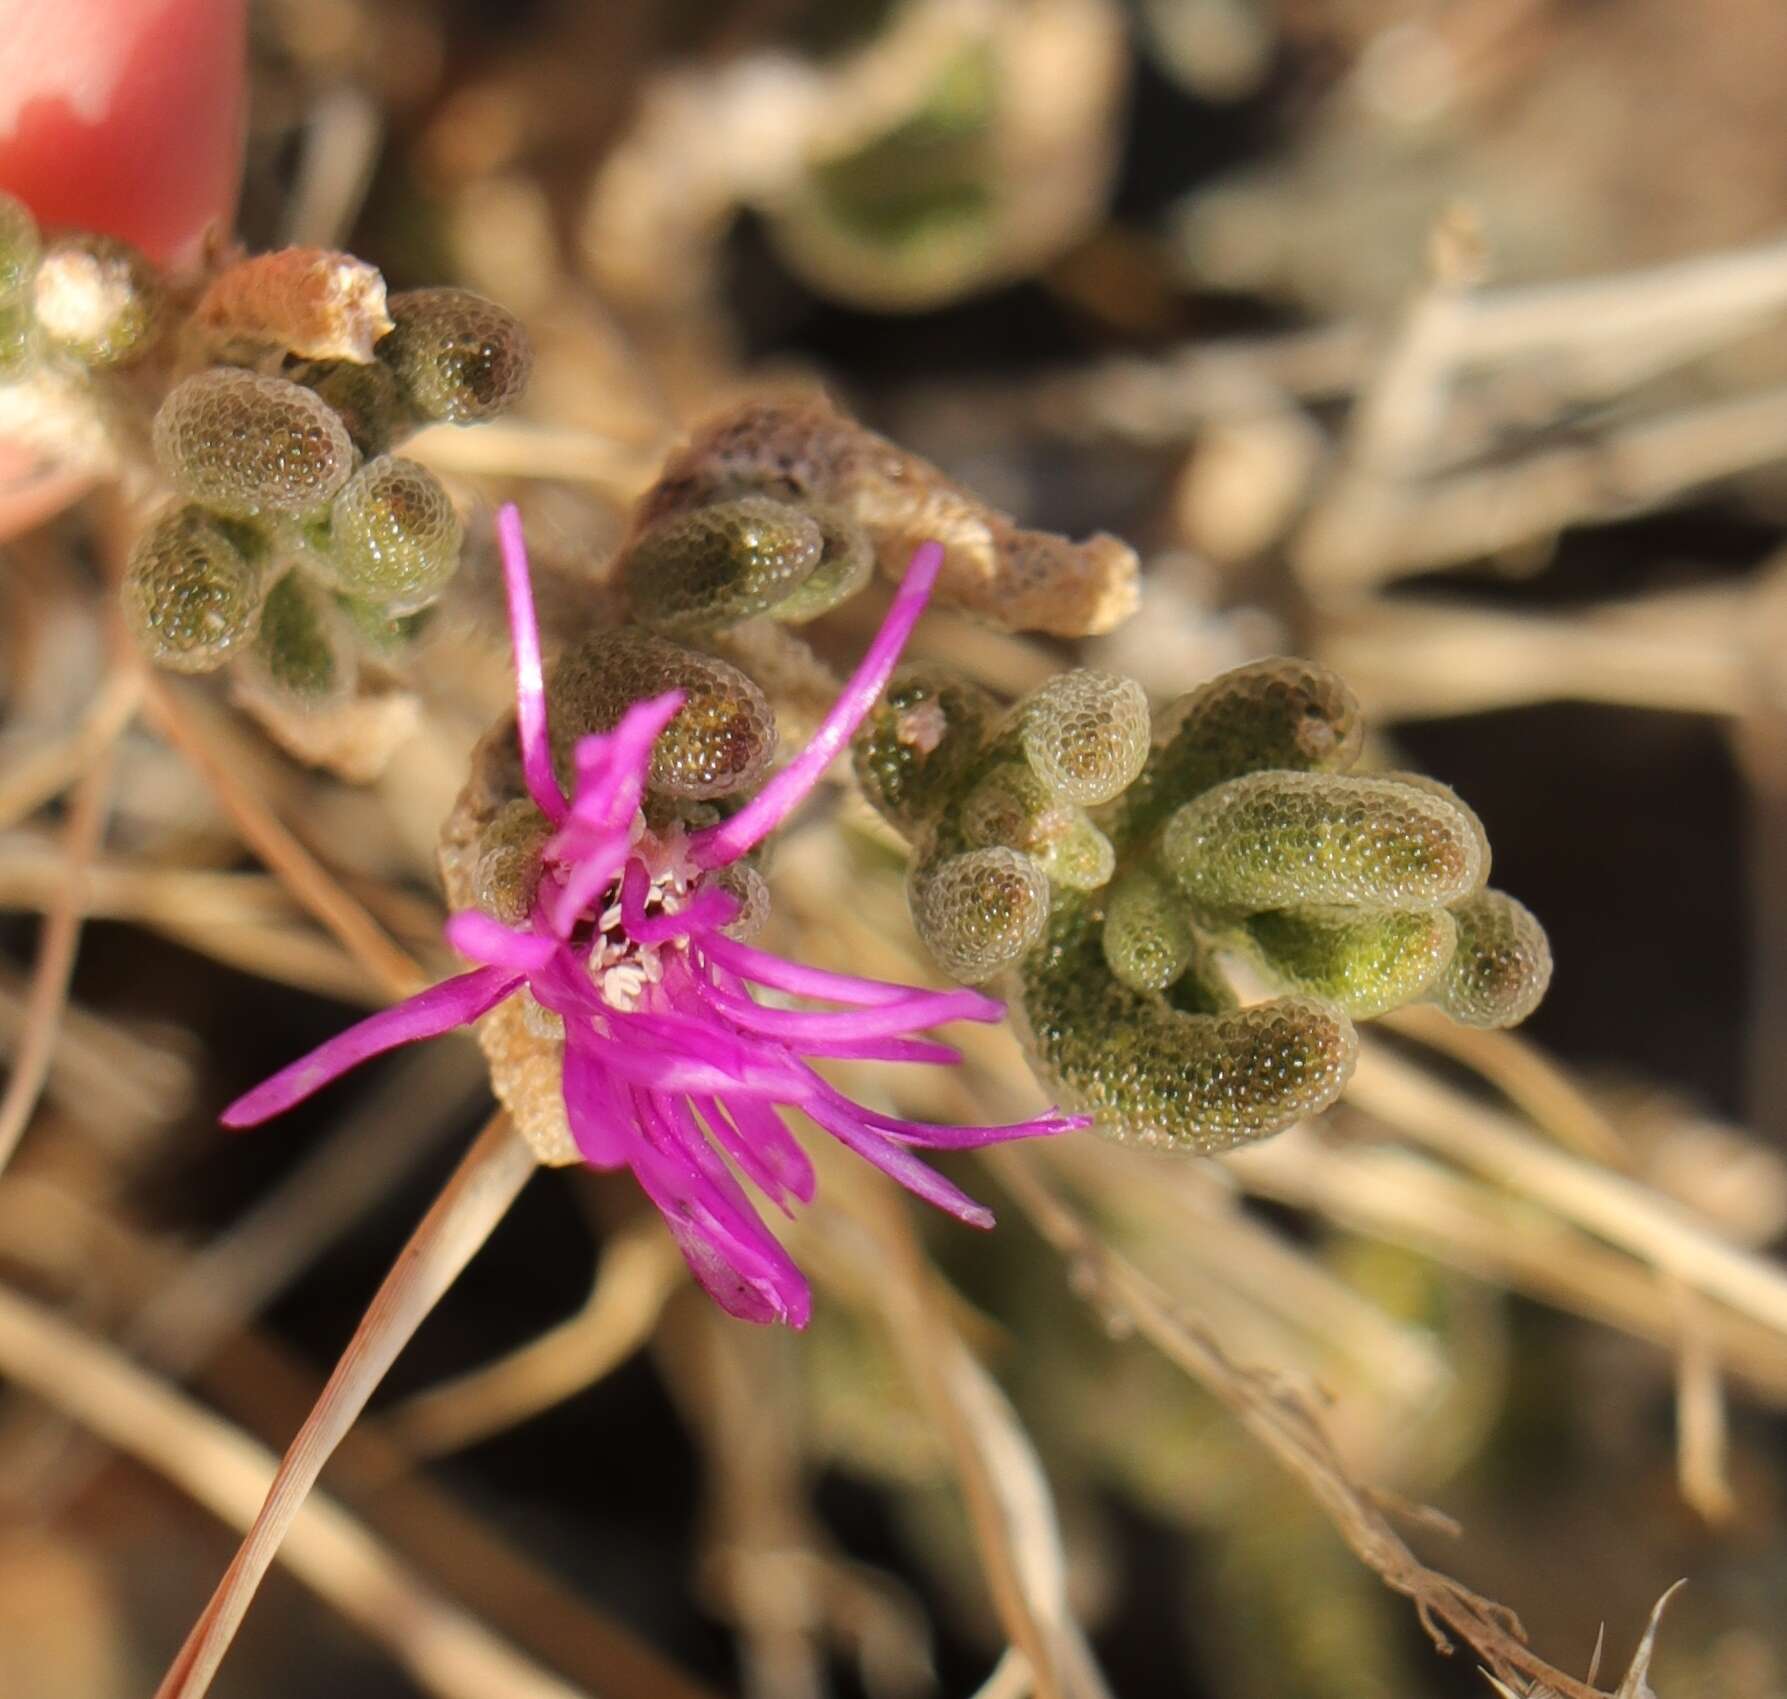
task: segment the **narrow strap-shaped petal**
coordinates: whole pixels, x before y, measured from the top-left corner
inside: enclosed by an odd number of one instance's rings
[[[483,967],[445,981],[351,1026],[233,1102],[219,1117],[224,1125],[234,1128],[250,1127],[280,1114],[362,1062],[401,1045],[434,1037],[478,1019],[522,984],[522,975],[505,968]]]
[[[708,1063],[741,1079],[766,1072],[781,1080],[792,1080],[791,1065],[782,1049],[699,1017],[653,1008],[618,1014],[612,1023],[618,1041],[684,1059]]]
[[[933,992],[912,986],[833,972],[789,960],[718,935],[700,940],[700,954],[747,980],[794,995],[867,1008],[924,996],[938,999],[975,998],[972,1008],[964,1001],[961,1013],[949,1017],[995,1023],[1003,1017],[1005,1007],[997,1000],[965,989]]]
[[[912,631],[924,609],[945,557],[941,543],[927,541],[917,549],[886,617],[860,663],[807,746],[760,790],[756,797],[733,816],[690,837],[690,854],[696,866],[713,869],[736,860],[774,831],[810,793],[834,758],[845,748],[885,686]]]
[[[995,1222],[992,1214],[894,1140],[866,1124],[847,1100],[833,1094],[816,1092],[801,1104],[803,1111],[832,1136],[920,1198],[968,1224],[989,1229]]]
[[[775,1098],[787,1096],[795,1086],[788,1069],[752,1066],[737,1072],[716,1063],[677,1055],[660,1048],[645,1048],[597,1036],[592,1036],[593,1052],[610,1072],[628,1082],[667,1092],[746,1094]]]
[[[765,1196],[787,1212],[790,1199],[807,1203],[814,1196],[816,1177],[810,1160],[773,1106],[751,1098],[727,1103],[708,1095],[693,1099],[695,1107],[723,1149]]]
[[[962,1059],[961,1053],[953,1047],[939,1042],[905,1037],[850,1039],[803,1039],[791,1047],[802,1056],[867,1061],[882,1061],[950,1066],[958,1065]]]
[[[542,970],[561,946],[558,939],[531,931],[511,928],[478,910],[457,911],[448,917],[444,930],[446,940],[461,956],[487,966],[500,967],[524,974]]]
[[[590,734],[579,740],[574,752],[578,781],[571,809],[575,816],[606,828],[625,827],[640,805],[649,776],[650,755],[655,741],[686,702],[686,693],[678,688],[631,705],[611,732]]]
[[[632,1104],[626,1102],[589,1042],[590,1031],[584,1022],[567,1022],[562,1068],[562,1093],[570,1131],[585,1162],[600,1170],[612,1170],[629,1164],[634,1142],[628,1135]]]
[[[798,1329],[810,1318],[811,1296],[805,1279],[779,1242],[767,1229],[700,1133],[687,1106],[648,1092],[633,1093],[643,1137],[633,1159],[634,1171],[643,1189],[659,1209],[698,1281],[729,1314],[756,1322],[782,1321]]]
[[[842,1113],[848,1113],[868,1127],[902,1143],[933,1149],[972,1149],[987,1145],[1039,1137],[1050,1137],[1092,1126],[1091,1116],[1063,1114],[1057,1111],[1023,1122],[992,1126],[958,1126],[914,1121],[877,1112],[844,1096],[830,1083],[820,1079],[819,1092]]]
[[[556,824],[564,819],[569,808],[553,769],[539,632],[531,587],[531,579],[519,511],[512,503],[500,508],[496,522],[508,601],[516,677],[517,727],[523,773],[528,791],[547,818]]]
[[[563,884],[546,896],[546,917],[549,928],[560,938],[568,938],[617,875],[631,846],[625,833],[585,834],[568,831],[547,844],[545,854],[551,862],[569,865]]]
[[[871,1008],[840,1012],[819,1012],[766,1007],[745,996],[735,995],[719,985],[703,986],[703,995],[720,1010],[748,1030],[762,1032],[801,1047],[806,1039],[833,1040],[879,1037],[913,1032],[961,1018],[972,1018],[979,1001],[974,993],[936,995],[921,993]]]

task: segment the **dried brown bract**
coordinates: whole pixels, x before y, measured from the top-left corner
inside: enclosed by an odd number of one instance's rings
[[[1077,543],[1047,532],[1026,530],[927,463],[842,414],[819,397],[752,399],[706,420],[671,460],[635,511],[633,538],[670,516],[750,493],[837,509],[868,532],[883,574],[898,575],[919,543],[935,537],[948,552],[936,599],[1005,630],[1033,630],[1067,638],[1108,632],[1136,609],[1138,560],[1129,545],[1103,532]]]
[[[379,270],[349,254],[313,247],[295,247],[245,258],[227,267],[214,278],[193,310],[192,331],[213,358],[225,353],[275,350],[305,359],[371,362],[375,344],[394,327],[386,306],[386,287]]]

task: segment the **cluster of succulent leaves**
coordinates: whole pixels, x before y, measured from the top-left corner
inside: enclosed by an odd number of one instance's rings
[[[1341,680],[1306,662],[1272,658],[1214,678],[1153,721],[1139,685],[1089,669],[1062,674],[1011,707],[944,670],[918,665],[899,674],[857,741],[857,773],[870,802],[914,847],[908,889],[915,926],[945,971],[973,983],[1010,969],[1032,1064],[1069,1105],[1095,1113],[1103,1130],[1140,1142],[1210,1152],[1274,1132],[1333,1101],[1356,1060],[1355,1021],[1425,1000],[1470,1026],[1511,1026],[1534,1008],[1550,976],[1549,948],[1537,921],[1515,900],[1486,886],[1490,850],[1480,821],[1449,788],[1417,774],[1352,774],[1362,739],[1358,708]],[[1241,1007],[1224,966],[1243,960],[1274,995]]]
[[[124,585],[125,614],[146,651],[164,667],[199,674],[239,661],[255,687],[292,706],[324,706],[351,691],[362,653],[387,661],[400,655],[459,567],[463,527],[445,488],[426,467],[391,452],[406,435],[429,423],[475,424],[508,410],[526,383],[532,356],[520,322],[497,305],[460,288],[429,288],[393,295],[387,304],[393,328],[377,342],[371,361],[283,358],[276,371],[217,364],[183,377],[167,394],[153,420],[153,454],[175,498],[150,520],[133,550]]]

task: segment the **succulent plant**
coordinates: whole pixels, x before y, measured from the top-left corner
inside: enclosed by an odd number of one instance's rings
[[[1333,1101],[1351,1072],[1358,1045],[1353,1023],[1425,999],[1470,1025],[1512,1025],[1535,1006],[1549,977],[1549,950],[1536,920],[1512,899],[1485,889],[1490,851],[1480,820],[1447,786],[1419,775],[1352,775],[1362,733],[1356,705],[1341,681],[1310,663],[1280,658],[1240,667],[1191,692],[1150,724],[1140,687],[1105,673],[1069,671],[1003,711],[984,691],[930,667],[899,676],[856,740],[856,770],[868,799],[914,846],[908,889],[917,930],[945,972],[976,984],[1011,969],[1030,1058],[1043,1080],[1115,1137],[1208,1153],[1269,1134]],[[1240,1008],[1221,967],[1225,956],[1245,959],[1277,994]]]

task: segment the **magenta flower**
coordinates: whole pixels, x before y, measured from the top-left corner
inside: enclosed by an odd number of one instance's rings
[[[991,1226],[993,1216],[913,1155],[914,1148],[955,1149],[1084,1127],[1087,1118],[1052,1114],[1006,1127],[945,1127],[885,1116],[846,1097],[811,1068],[806,1057],[953,1063],[956,1051],[913,1034],[951,1020],[999,1021],[1003,1005],[970,989],[933,991],[814,969],[755,949],[725,934],[740,910],[736,897],[708,877],[746,854],[792,813],[851,737],[884,687],[928,598],[944,554],[935,542],[918,549],[883,626],[810,744],[738,813],[693,833],[648,834],[641,811],[652,745],[684,700],[676,691],[633,706],[613,731],[578,743],[574,796],[563,796],[551,760],[539,639],[518,512],[509,506],[498,516],[516,659],[519,744],[527,789],[557,831],[544,847],[537,893],[527,925],[512,928],[475,909],[452,915],[446,937],[476,968],[355,1025],[249,1092],[223,1112],[225,1126],[249,1127],[282,1112],[372,1055],[476,1021],[509,997],[525,991],[563,1022],[562,1094],[569,1126],[583,1159],[599,1170],[630,1168],[665,1220],[699,1282],[730,1314],[804,1326],[811,1308],[807,1281],[761,1220],[728,1163],[778,1207],[813,1197],[814,1169],[778,1111],[790,1106],[923,1199],[975,1226]],[[759,1004],[753,986],[845,1007],[814,1012]]]

